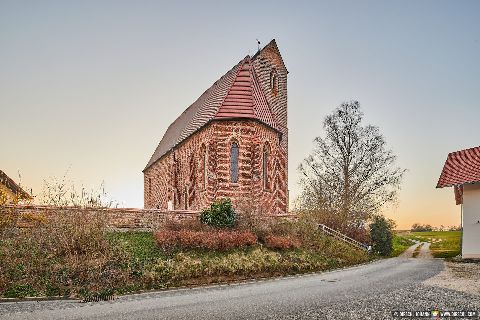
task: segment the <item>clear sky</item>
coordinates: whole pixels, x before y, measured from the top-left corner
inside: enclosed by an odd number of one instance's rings
[[[264,44],[276,38],[289,72],[289,188],[293,198],[299,191],[297,166],[311,151],[313,138],[322,134],[322,119],[344,100],[360,100],[367,123],[379,126],[390,147],[398,156],[398,164],[409,170],[404,181],[398,205],[385,210],[386,215],[396,219],[400,228],[407,228],[416,222],[438,225],[459,225],[461,208],[454,205],[453,189],[434,189],[448,152],[480,145],[480,1],[231,1],[0,1],[0,168],[16,180],[20,169],[23,183],[39,193],[44,178],[63,175],[67,171],[77,185],[98,186],[103,180],[112,197],[129,207],[143,207],[143,169],[169,124],[209,86],[246,55],[256,53],[256,37]]]

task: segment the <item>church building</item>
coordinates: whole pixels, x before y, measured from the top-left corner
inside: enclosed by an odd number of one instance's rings
[[[252,56],[247,56],[213,84],[169,126],[143,171],[144,175],[144,207],[173,210],[200,210],[207,207],[217,199],[229,197],[235,206],[241,202],[259,205],[266,214],[285,214],[288,210],[288,138],[287,115],[287,70],[276,43],[273,39],[269,44]]]

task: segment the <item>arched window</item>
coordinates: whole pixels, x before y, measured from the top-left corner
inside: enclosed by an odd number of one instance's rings
[[[188,188],[185,184],[184,189],[184,209],[187,210],[188,210],[188,201],[189,195]]]
[[[148,179],[148,192],[150,198],[151,196],[151,192],[152,182],[150,176]]]
[[[270,147],[269,147],[268,143],[265,143],[263,150],[263,155],[262,170],[263,182],[263,186],[264,190],[268,190],[269,189],[268,174],[268,163],[270,151]]]
[[[207,186],[208,178],[208,162],[207,151],[205,145],[202,145],[202,159],[203,163],[202,167],[203,171],[203,190],[206,190]]]
[[[233,183],[237,183],[238,181],[238,163],[239,149],[238,144],[237,142],[233,142],[231,146],[230,158],[231,166],[230,164],[231,174],[231,182]]]
[[[276,95],[278,91],[278,76],[277,72],[275,68],[273,68],[270,73],[270,87],[272,94]]]

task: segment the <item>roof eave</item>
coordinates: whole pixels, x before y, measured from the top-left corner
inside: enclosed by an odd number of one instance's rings
[[[468,184],[471,184],[480,183],[480,181],[476,181],[470,181],[458,183],[447,184],[445,185],[439,185],[437,184],[436,188],[440,188],[451,187],[460,186]]]
[[[282,132],[278,129],[259,119],[255,117],[226,117],[222,118],[218,118],[212,119],[212,121],[216,121],[235,120],[250,120],[264,125],[280,134],[282,134]]]
[[[211,123],[215,121],[221,121],[242,120],[251,120],[259,123],[262,124],[275,131],[282,136],[282,132],[278,129],[264,122],[257,118],[234,117],[233,117],[229,118],[214,118],[210,120],[202,126],[196,130],[190,135],[185,139],[176,144],[169,149],[161,156],[156,160],[150,164],[145,167],[142,171],[144,174],[146,170],[162,159],[166,156],[173,150],[186,141],[195,134],[207,126]]]

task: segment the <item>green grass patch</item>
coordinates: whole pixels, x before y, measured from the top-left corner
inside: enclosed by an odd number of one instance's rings
[[[431,232],[409,232],[401,235],[407,238],[424,242],[430,242],[431,244],[430,248],[432,255],[436,258],[451,258],[456,256],[460,254],[461,250],[461,231],[433,231]]]
[[[391,256],[392,257],[396,257],[403,253],[403,252],[415,243],[415,242],[410,239],[407,238],[400,235],[396,234],[393,239],[393,250]]]
[[[113,245],[116,245],[121,247],[129,253],[133,261],[137,261],[143,263],[156,260],[156,259],[165,257],[165,253],[159,247],[156,243],[155,239],[152,232],[111,232],[107,234],[107,237]]]
[[[4,296],[8,298],[15,298],[32,297],[36,295],[37,295],[37,291],[29,284],[16,284],[9,288],[4,292]]]
[[[261,244],[245,247],[222,251],[199,249],[180,249],[165,252],[159,248],[155,241],[153,234],[149,232],[114,232],[107,235],[113,245],[119,246],[131,256],[131,273],[138,279],[136,283],[131,283],[115,290],[119,293],[125,293],[137,291],[141,289],[155,289],[188,285],[197,285],[221,282],[227,282],[251,278],[278,276],[329,270],[365,262],[370,259],[366,253],[337,242],[329,238],[324,238],[322,250],[310,249],[275,250],[267,248]]]

